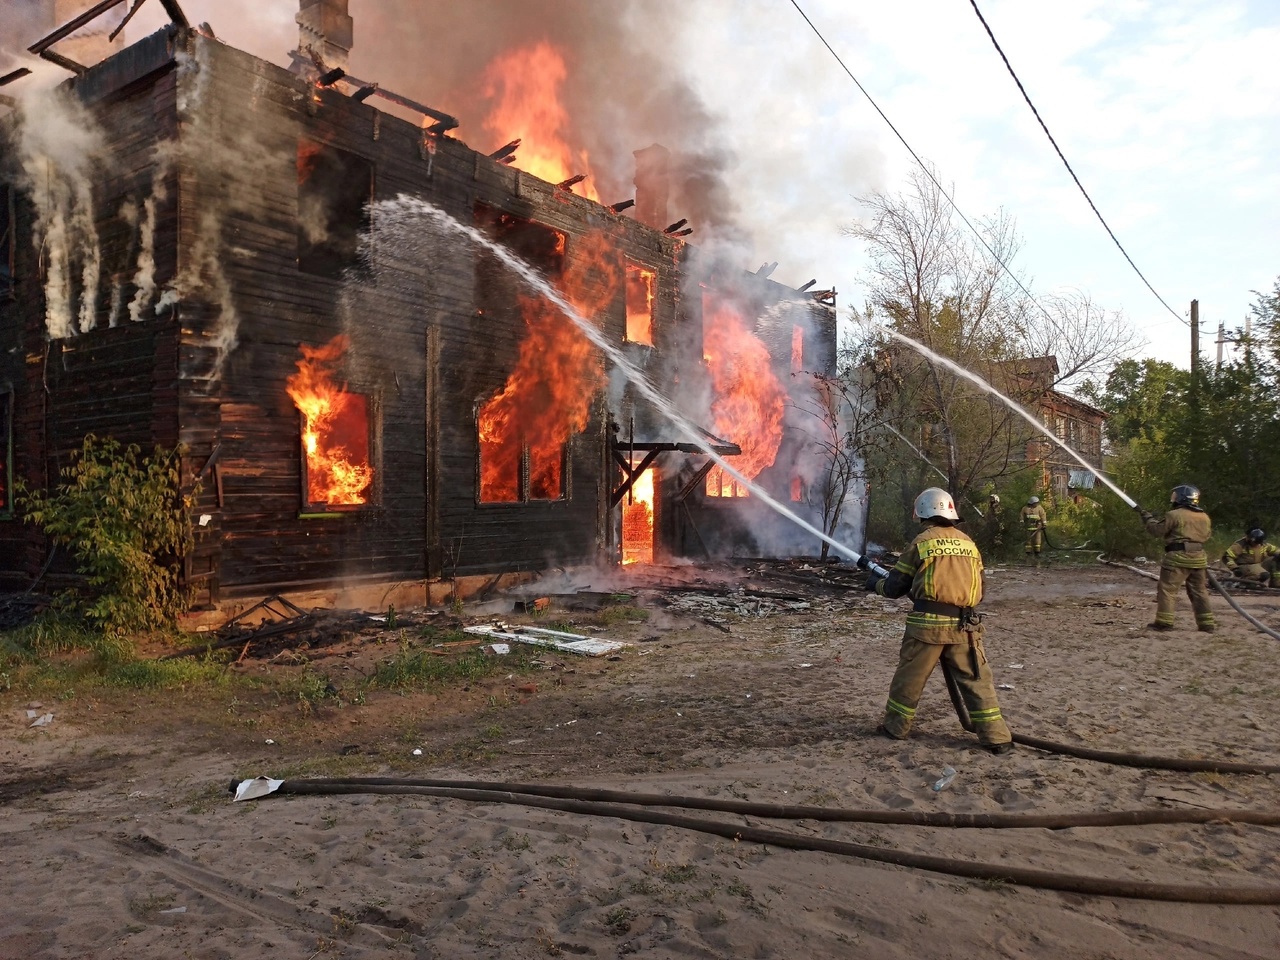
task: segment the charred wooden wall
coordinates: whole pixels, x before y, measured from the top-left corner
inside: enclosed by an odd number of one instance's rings
[[[603,229],[625,254],[667,278],[657,311],[675,312],[674,243],[597,205],[477,154],[457,139],[425,139],[421,128],[330,90],[315,90],[296,76],[233,49],[192,36],[187,51],[194,68],[181,79],[196,90],[183,115],[183,256],[210,238],[201,234],[200,216],[217,209],[227,277],[238,315],[238,342],[216,380],[200,380],[214,362],[219,305],[190,297],[182,307],[184,389],[180,422],[196,468],[217,449],[218,454],[200,510],[210,515],[195,572],[214,571],[221,594],[366,578],[387,579],[527,569],[593,560],[607,546],[607,497],[616,473],[607,458],[605,405],[597,398],[589,427],[570,443],[570,495],[560,502],[479,503],[476,410],[500,387],[514,364],[526,329],[516,305],[517,281],[474,248],[452,236],[434,238],[425,222],[411,233],[387,228],[385,208],[374,205],[372,258],[364,275],[320,277],[298,271],[296,142],[302,137],[364,158],[373,163],[376,201],[391,201],[402,195],[426,199],[469,227],[481,206],[533,221],[567,234],[566,258],[572,263],[587,232]],[[374,397],[378,412],[376,504],[317,518],[301,516],[299,417],[283,387],[299,356],[299,344],[322,344],[340,332],[352,338],[346,371],[350,390]],[[622,290],[598,320],[617,343],[624,338],[625,310]],[[236,170],[204,168],[217,143],[256,160]],[[251,202],[218,206],[227,193],[249,194]]]
[[[101,162],[95,171],[93,198],[102,263],[101,284],[95,303],[93,328],[51,340],[46,329],[44,279],[48,263],[34,243],[36,210],[31,194],[16,191],[14,298],[0,298],[0,391],[12,389],[14,476],[30,488],[50,488],[88,434],[139,444],[145,450],[156,444],[172,447],[177,441],[177,337],[172,323],[150,311],[138,322],[131,322],[127,309],[135,294],[136,234],[122,213],[129,203],[137,210],[152,192],[156,145],[176,133],[176,91],[170,35],[162,32],[130,48],[73,82],[71,92],[87,105],[102,135]],[[12,514],[0,516],[0,574],[26,580],[42,567],[46,546],[38,531]],[[155,277],[162,286],[176,271],[176,204],[162,202],[155,213]],[[13,119],[0,138],[6,159],[0,177],[18,183]],[[73,310],[86,293],[77,286],[73,291]],[[70,567],[70,559],[61,555],[52,570]]]

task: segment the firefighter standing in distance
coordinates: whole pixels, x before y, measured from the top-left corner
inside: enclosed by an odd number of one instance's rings
[[[1233,576],[1244,579],[1268,583],[1273,587],[1280,587],[1280,553],[1275,546],[1266,541],[1266,534],[1262,529],[1255,528],[1229,546],[1221,558]]]
[[[938,488],[925,489],[915,500],[914,516],[925,525],[886,577],[869,576],[867,589],[892,599],[909,593],[915,604],[908,616],[898,666],[892,680],[881,733],[898,740],[908,736],[928,678],[939,661],[959,689],[980,741],[998,755],[1013,750],[1012,736],[1001,714],[993,678],[983,647],[981,619],[974,611],[982,599],[983,569],[981,554],[970,536],[954,527],[959,518],[950,494]]]
[[[1208,558],[1203,547],[1211,535],[1211,520],[1199,505],[1200,491],[1192,485],[1183,484],[1172,489],[1170,497],[1172,507],[1163,518],[1157,519],[1147,511],[1138,507],[1148,532],[1165,540],[1165,550],[1157,592],[1157,613],[1149,629],[1165,631],[1174,629],[1178,588],[1184,584],[1194,610],[1197,627],[1202,632],[1212,633],[1215,629],[1215,619],[1210,605],[1207,574]]]
[[[1047,521],[1047,515],[1044,507],[1037,496],[1032,496],[1021,510],[1021,517],[1026,537],[1025,544],[1025,552],[1028,558],[1033,556],[1038,566],[1044,537],[1044,531]]]

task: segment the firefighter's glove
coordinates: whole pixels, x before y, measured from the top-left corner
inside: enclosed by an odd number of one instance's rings
[[[876,592],[878,584],[882,582],[885,578],[875,575],[869,575],[865,585],[866,592]]]
[[[1140,515],[1144,523],[1151,523],[1155,519],[1153,514],[1145,510],[1141,510]]]

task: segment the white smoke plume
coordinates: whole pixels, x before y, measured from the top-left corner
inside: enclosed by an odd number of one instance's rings
[[[56,340],[96,326],[101,267],[101,253],[96,225],[92,184],[107,165],[102,133],[88,110],[62,87],[50,84],[62,74],[50,75],[47,70],[41,70],[25,80],[17,90],[17,142],[18,186],[28,194],[35,209],[33,240],[45,274],[46,322],[49,335]],[[72,277],[79,268],[79,301],[77,306]]]
[[[147,310],[156,294],[155,234],[157,205],[167,200],[167,188],[164,180],[169,170],[169,161],[165,158],[157,158],[157,165],[153,170],[150,193],[144,201],[140,218],[135,215],[138,232],[138,254],[133,282],[135,289],[135,294],[129,305],[129,315],[132,322],[139,322],[147,318]]]
[[[296,139],[280,133],[225,119],[222,110],[205,108],[213,70],[210,45],[217,42],[196,36],[191,50],[178,52],[178,110],[184,129],[168,160],[163,153],[158,159],[151,201],[162,202],[165,196],[162,180],[179,157],[185,169],[194,172],[200,212],[193,228],[193,241],[176,276],[166,286],[153,308],[156,315],[190,298],[210,305],[216,313],[207,343],[215,351],[212,368],[197,378],[217,381],[227,358],[238,344],[241,317],[228,267],[231,258],[241,254],[227,243],[227,221],[238,215],[255,218],[267,202],[258,174],[260,170],[295,162]],[[140,259],[140,282],[148,279],[145,262]],[[273,147],[268,141],[274,136],[279,142]],[[138,282],[140,298],[145,284]]]

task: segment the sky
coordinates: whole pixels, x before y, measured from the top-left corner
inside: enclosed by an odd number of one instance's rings
[[[1273,63],[1280,46],[1280,2],[1260,0],[978,0],[984,15],[1068,159],[1134,261],[1179,317],[1172,316],[1146,288],[1098,223],[1024,103],[967,0],[800,0],[800,4],[918,154],[930,161],[970,220],[1004,211],[1015,219],[1023,244],[1016,265],[1036,295],[1080,289],[1107,309],[1122,311],[1146,338],[1144,354],[1186,366],[1189,350],[1188,303],[1200,300],[1202,351],[1212,359],[1217,324],[1240,327],[1257,290],[1270,290],[1280,272],[1280,76]],[[707,131],[722,151],[745,245],[743,267],[779,260],[774,278],[795,286],[815,277],[820,288],[837,287],[841,304],[861,306],[866,296],[866,252],[840,229],[866,212],[859,198],[904,190],[914,162],[787,0],[610,0],[628,11],[623,44],[647,45],[717,121]],[[222,40],[283,65],[296,39],[296,0],[180,0],[191,20],[208,20]],[[421,51],[415,67],[429,79],[434,49],[465,57],[468,44],[445,44],[430,30],[389,33],[377,19],[405,0],[351,0],[359,59],[377,65],[382,46]],[[138,38],[164,22],[158,2],[145,5],[127,34]],[[449,112],[424,80],[425,90],[403,90]],[[470,0],[468,11],[509,8],[510,2]]]

